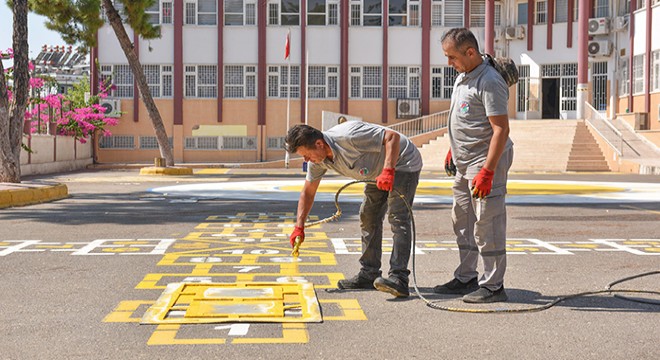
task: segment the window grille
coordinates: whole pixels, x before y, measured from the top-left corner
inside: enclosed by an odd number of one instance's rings
[[[268,25],[279,25],[279,3],[269,3],[268,6]]]
[[[285,142],[285,137],[268,137],[267,142],[267,149],[272,150],[282,150]]]
[[[536,4],[536,15],[535,13],[536,24],[546,24],[547,22],[547,1],[545,0],[537,0],[535,4]]]
[[[462,27],[464,14],[463,13],[463,8],[464,4],[462,0],[444,0],[444,27]]]
[[[134,149],[135,147],[134,140],[134,136],[130,135],[113,135],[109,136],[104,136],[100,137],[99,147],[103,149]]]
[[[172,24],[173,22],[172,12],[173,10],[172,5],[172,1],[164,1],[162,2],[161,11],[161,20],[162,24]]]

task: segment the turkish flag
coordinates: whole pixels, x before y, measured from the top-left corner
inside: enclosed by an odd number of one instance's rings
[[[284,58],[285,60],[289,58],[290,52],[290,31],[287,32],[287,33],[285,45],[285,56]]]

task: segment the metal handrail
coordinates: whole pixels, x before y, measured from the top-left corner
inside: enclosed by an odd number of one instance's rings
[[[437,113],[428,115],[418,118],[391,125],[387,127],[400,133],[409,138],[418,135],[445,128],[448,126],[448,120],[449,110]]]
[[[585,108],[589,111],[590,115],[585,117],[585,119],[592,127],[605,141],[619,156],[623,156],[623,144],[625,144],[638,156],[640,156],[639,152],[634,149],[623,137],[623,134],[617,129],[589,103],[585,101]],[[618,137],[619,141],[619,149],[617,149],[615,145],[610,142],[605,135],[600,132],[592,121],[589,121],[593,118],[595,118],[606,124],[607,127]]]

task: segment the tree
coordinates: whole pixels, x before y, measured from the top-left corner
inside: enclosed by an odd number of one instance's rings
[[[0,59],[0,182],[20,183],[20,156],[24,118],[24,112],[26,108],[28,99],[29,74],[28,69],[28,53],[29,55],[27,18],[28,10],[28,0],[14,0],[12,5],[13,19],[13,54],[2,54],[2,58],[13,56],[14,65],[13,70],[13,92],[11,101],[7,83],[5,79],[5,68]]]
[[[174,166],[174,160],[172,150],[162,119],[151,94],[142,67],[134,50],[133,45],[125,30],[120,14],[114,6],[112,0],[62,0],[54,1],[30,0],[30,5],[35,12],[48,18],[46,27],[59,32],[67,44],[81,44],[86,48],[96,45],[96,32],[104,24],[100,11],[103,7],[107,19],[113,30],[125,55],[138,86],[139,92],[152,122],[159,147],[161,157],[165,159],[167,166]],[[160,36],[159,27],[149,23],[145,10],[158,0],[114,0],[123,4],[123,13],[126,17],[126,21],[137,34],[146,39],[154,39]]]

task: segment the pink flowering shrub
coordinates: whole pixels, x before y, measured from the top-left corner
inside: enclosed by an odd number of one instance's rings
[[[61,135],[72,136],[81,143],[86,143],[86,138],[93,135],[97,131],[104,136],[112,135],[106,127],[118,125],[118,119],[105,117],[105,108],[97,104],[87,103],[83,106],[75,107],[63,94],[50,94],[43,97],[39,95],[31,96],[28,103],[29,105],[25,112],[25,120],[30,122],[30,133],[47,133],[49,124],[56,124],[56,134]],[[32,94],[41,94],[47,84],[51,86],[41,77],[30,77],[29,84]],[[114,86],[106,82],[101,82],[98,98],[105,98]],[[0,52],[0,59],[6,59],[14,57],[12,49],[8,49],[4,52]],[[5,76],[10,77],[12,68],[6,70]],[[12,92],[8,88],[8,99],[12,100]],[[30,61],[29,66],[30,71],[34,71],[34,65]]]

